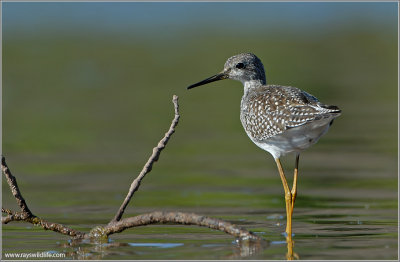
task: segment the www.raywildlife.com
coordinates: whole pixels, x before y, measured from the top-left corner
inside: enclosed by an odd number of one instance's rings
[[[4,253],[4,257],[2,257],[6,259],[9,258],[9,259],[16,258],[21,258],[25,259],[34,258],[65,258],[65,253],[47,252],[38,252],[34,253]]]

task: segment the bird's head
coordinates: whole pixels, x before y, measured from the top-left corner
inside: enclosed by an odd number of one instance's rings
[[[256,81],[261,83],[259,84],[266,84],[265,72],[263,65],[261,61],[258,57],[251,53],[244,53],[229,57],[224,66],[224,69],[219,73],[204,80],[189,86],[187,89],[189,89],[216,81],[226,79],[231,79],[240,81],[244,84],[250,81]]]

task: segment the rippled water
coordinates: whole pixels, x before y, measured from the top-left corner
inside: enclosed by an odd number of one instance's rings
[[[111,235],[108,243],[70,242],[68,238],[52,232],[47,232],[27,224],[16,223],[3,226],[3,252],[58,252],[66,254],[66,259],[225,259],[285,259],[287,248],[284,233],[286,220],[283,205],[282,208],[215,208],[185,209],[186,213],[192,211],[213,217],[220,218],[245,227],[265,239],[266,243],[243,243],[228,235],[215,230],[194,226],[168,225],[153,225],[131,229],[119,234]],[[387,259],[396,259],[398,250],[397,235],[397,218],[395,209],[387,207],[393,205],[392,201],[383,199],[371,201],[371,194],[365,195],[357,200],[338,197],[334,199],[311,197],[313,201],[321,202],[321,207],[317,208],[297,207],[295,211],[293,227],[294,235],[294,252],[302,259],[368,259],[372,260]],[[102,223],[104,214],[94,214],[89,211],[81,210],[75,217],[82,221],[86,218],[92,223]],[[67,216],[61,221],[83,231],[90,231],[91,224],[74,224],[74,220]],[[300,206],[303,201],[312,201],[300,196],[297,202]],[[150,211],[145,208],[140,208],[139,213],[144,213]],[[61,218],[54,216],[53,221]]]

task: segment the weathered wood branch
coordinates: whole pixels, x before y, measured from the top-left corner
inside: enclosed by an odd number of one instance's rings
[[[141,226],[158,223],[175,223],[185,225],[194,225],[206,227],[213,229],[219,230],[227,233],[231,235],[242,239],[255,240],[261,240],[258,236],[253,233],[248,231],[229,222],[218,219],[205,216],[199,215],[193,213],[171,212],[161,212],[157,211],[155,212],[149,213],[123,219],[115,223],[110,224],[105,227],[103,232],[107,236],[111,234],[121,232],[126,229],[134,227]]]
[[[8,184],[14,197],[16,200],[18,205],[21,209],[27,216],[31,216],[33,215],[31,211],[29,209],[21,193],[17,184],[16,178],[12,175],[10,170],[6,164],[4,156],[2,156],[1,161],[1,168],[6,178]]]
[[[175,127],[177,126],[180,117],[179,113],[178,96],[174,95],[173,98],[174,109],[175,115],[173,119],[169,129],[165,134],[156,147],[153,148],[153,152],[140,173],[137,177],[132,183],[129,189],[128,193],[121,206],[114,217],[109,223],[114,223],[120,220],[125,210],[133,195],[138,189],[142,180],[145,176],[145,175],[151,171],[153,166],[154,162],[158,160],[161,152],[165,147],[169,140],[171,136],[175,131]]]

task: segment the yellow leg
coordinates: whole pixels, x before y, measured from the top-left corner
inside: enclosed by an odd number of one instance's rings
[[[279,157],[274,160],[276,161],[279,172],[281,178],[285,193],[285,197],[286,209],[287,218],[286,231],[287,235],[291,236],[292,232],[292,227],[291,223],[292,218],[291,213],[292,215],[292,195],[287,182]]]
[[[297,181],[298,173],[299,153],[296,156],[296,162],[294,172],[294,176],[292,189],[290,190],[279,158],[275,158],[279,172],[281,178],[285,193],[286,212],[287,216],[286,234],[287,250],[286,259],[288,260],[299,259],[299,257],[293,250],[294,246],[294,242],[292,238],[292,216],[294,207],[294,203],[296,198],[297,192]]]
[[[294,205],[297,194],[297,186],[298,170],[299,158],[299,154],[296,154],[296,159],[294,172],[293,185],[291,191],[292,199],[291,214],[293,214]]]

